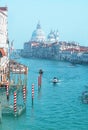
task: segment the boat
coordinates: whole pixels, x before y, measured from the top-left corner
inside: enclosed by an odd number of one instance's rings
[[[83,103],[88,104],[88,91],[84,91],[82,94],[82,97],[81,98]]]
[[[55,84],[59,82],[58,78],[56,77],[55,76],[52,80],[52,84],[53,83]]]

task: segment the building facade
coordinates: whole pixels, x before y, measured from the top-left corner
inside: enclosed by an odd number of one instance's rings
[[[7,7],[0,7],[0,85],[4,84],[2,83],[8,80],[8,75],[9,77],[8,71],[9,57],[9,50],[8,35],[8,31],[7,27],[8,21],[7,22],[8,18],[7,11],[8,13],[8,11]]]

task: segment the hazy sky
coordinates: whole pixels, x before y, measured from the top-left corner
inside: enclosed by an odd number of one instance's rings
[[[8,27],[9,37],[10,43],[13,39],[15,48],[23,48],[23,46],[24,42],[29,41],[31,38],[32,33],[35,29],[38,22],[39,20],[41,24],[41,26],[46,35],[46,37],[51,30],[57,30],[58,28],[60,39],[60,41],[75,41],[82,45],[88,46],[88,0],[0,0],[0,6],[6,6],[7,4],[8,10]]]

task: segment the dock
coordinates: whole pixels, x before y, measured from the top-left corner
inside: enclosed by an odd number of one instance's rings
[[[26,104],[27,88],[27,81],[28,67],[24,65],[13,60],[10,60],[9,65],[8,63],[8,67],[6,71],[8,73],[3,73],[3,77],[6,77],[6,79],[2,80],[0,83],[0,114],[2,118],[2,115],[11,115],[17,117],[15,116],[20,116],[26,109]],[[9,80],[6,80],[7,79]]]

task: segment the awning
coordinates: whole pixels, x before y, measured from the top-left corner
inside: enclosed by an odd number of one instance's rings
[[[6,56],[6,54],[3,48],[0,48],[0,53],[3,55],[1,56]]]

